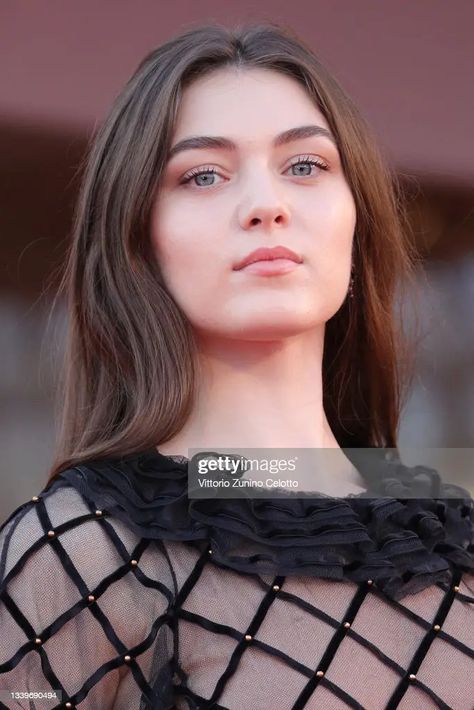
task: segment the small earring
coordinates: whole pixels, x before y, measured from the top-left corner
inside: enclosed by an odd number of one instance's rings
[[[349,286],[348,293],[349,298],[353,298],[354,294],[354,279],[353,275],[351,275],[350,282]]]

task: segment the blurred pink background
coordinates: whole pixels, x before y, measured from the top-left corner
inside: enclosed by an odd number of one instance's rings
[[[213,20],[226,25],[257,21],[273,21],[288,25],[303,38],[340,81],[371,124],[391,165],[400,173],[410,190],[410,212],[428,280],[420,279],[424,337],[417,364],[418,377],[402,419],[400,447],[474,447],[473,321],[474,270],[473,211],[474,161],[474,93],[472,89],[474,4],[468,0],[447,3],[441,0],[389,0],[266,2],[226,1],[158,3],[148,0],[132,3],[121,0],[84,1],[75,4],[49,0],[33,3],[17,0],[0,8],[0,155],[1,190],[0,195],[0,338],[2,362],[0,370],[0,519],[43,485],[52,455],[54,432],[52,401],[65,324],[60,308],[48,324],[51,290],[48,280],[62,261],[67,242],[81,158],[91,134],[106,113],[111,101],[147,52],[180,31]]]

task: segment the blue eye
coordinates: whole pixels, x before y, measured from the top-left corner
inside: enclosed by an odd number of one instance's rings
[[[214,179],[211,180],[209,176],[218,174],[218,172],[213,166],[205,166],[207,167],[194,169],[187,173],[180,182],[181,185],[185,185],[198,178],[205,177],[206,179],[200,184],[195,182],[194,185],[198,187],[212,186],[216,183]],[[308,156],[300,156],[291,164],[289,169],[302,165],[309,166],[309,172],[305,173],[299,173],[300,176],[305,177],[311,177],[315,175],[312,171],[312,166],[317,167],[321,170],[327,171],[329,167],[324,161],[315,159]]]
[[[310,168],[309,172],[302,175],[304,176],[312,176],[312,166],[316,166],[322,170],[328,171],[328,167],[326,163],[314,159],[309,157],[306,157],[303,159],[300,158],[291,164],[291,168],[301,165],[309,166]]]
[[[217,174],[217,170],[211,167],[207,168],[202,169],[198,168],[191,171],[184,176],[180,184],[186,184],[195,178],[199,177],[212,175]],[[205,180],[201,185],[194,183],[199,187],[203,187],[214,184],[214,183],[209,180]]]

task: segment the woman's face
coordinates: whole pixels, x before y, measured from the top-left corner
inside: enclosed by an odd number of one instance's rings
[[[350,277],[352,243],[356,219],[355,203],[342,170],[340,158],[325,118],[296,79],[265,69],[220,69],[201,78],[185,89],[167,163],[152,211],[151,240],[167,288],[201,337],[224,337],[255,340],[269,340],[294,335],[324,323],[336,313],[345,299]],[[257,248],[286,247],[294,252],[300,261],[273,261],[237,269],[241,261]],[[291,129],[314,126],[314,133],[286,134]],[[190,139],[201,139],[175,150],[180,142]]]

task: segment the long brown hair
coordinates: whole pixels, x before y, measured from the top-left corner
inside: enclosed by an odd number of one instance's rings
[[[284,73],[302,84],[328,122],[337,142],[346,178],[355,200],[357,216],[353,253],[354,293],[327,323],[323,364],[323,407],[340,447],[396,447],[403,393],[411,378],[410,343],[394,311],[398,286],[415,276],[416,254],[409,239],[402,204],[402,190],[383,160],[368,126],[340,85],[303,42],[284,26],[266,23],[228,28],[215,24],[189,29],[148,54],[121,92],[92,143],[86,161],[68,256],[57,294],[66,296],[68,329],[62,377],[58,388],[59,422],[56,454],[49,479],[65,468],[91,458],[126,455],[160,444],[180,431],[191,411],[195,389],[196,346],[189,322],[166,289],[149,240],[149,215],[167,157],[183,89],[198,77],[221,67],[265,68]]]

